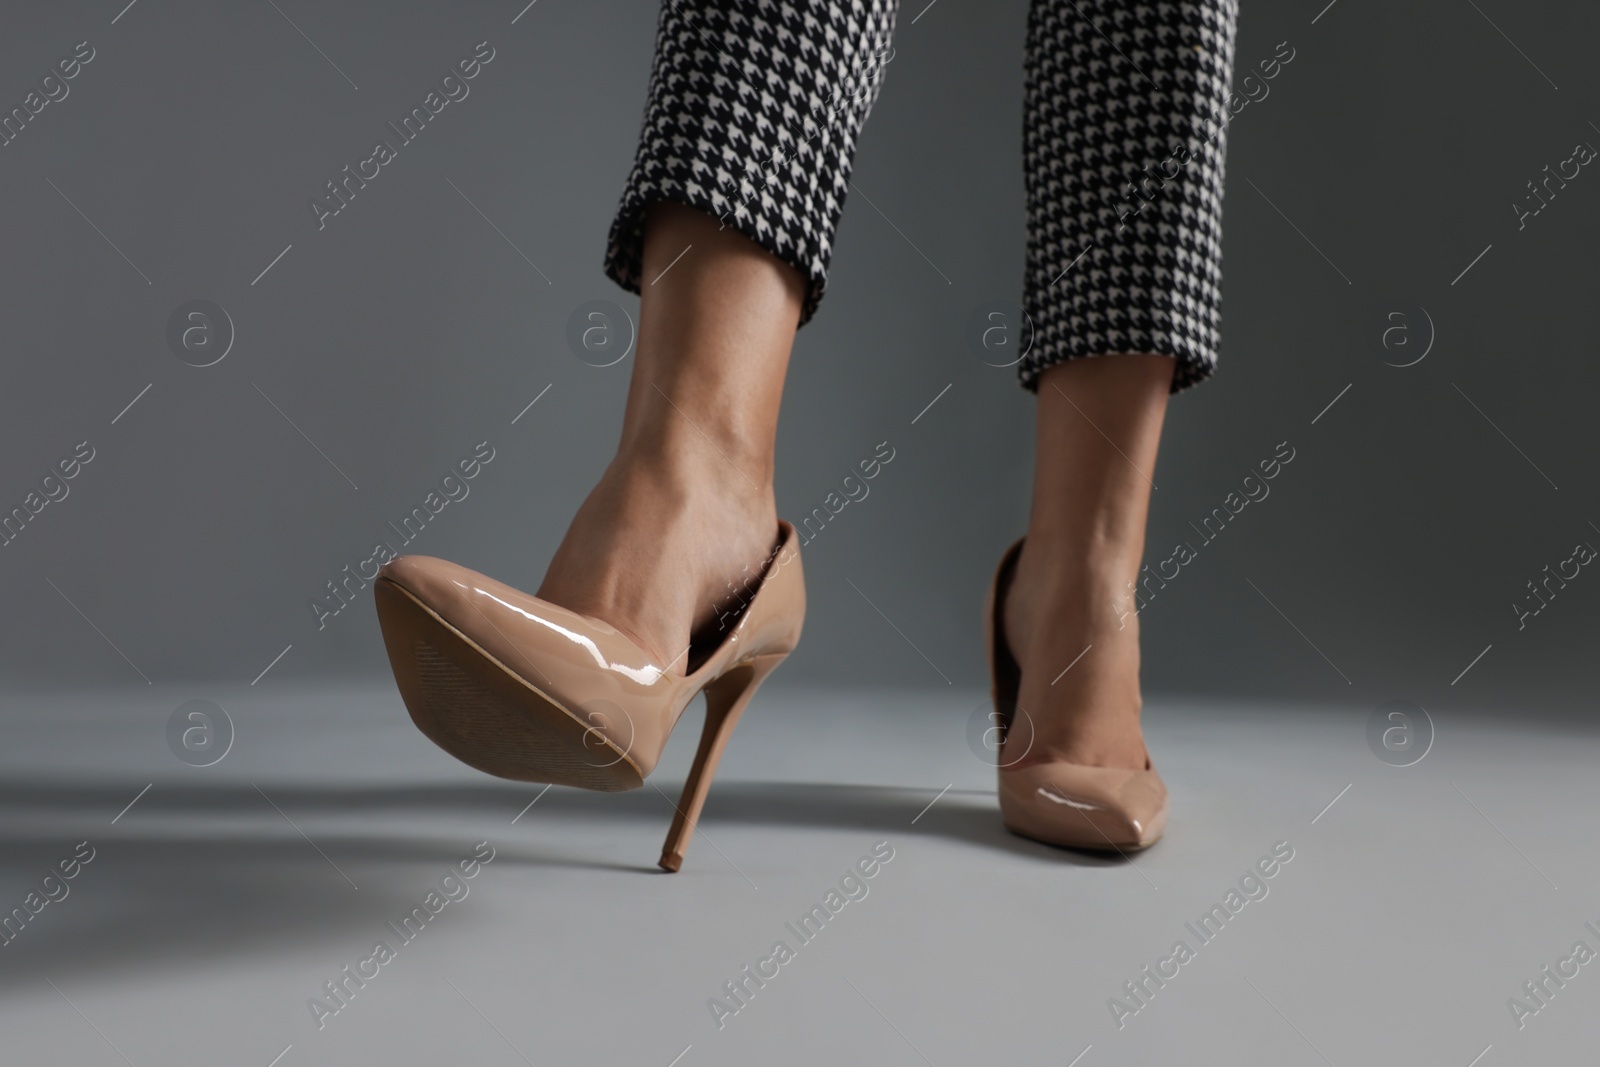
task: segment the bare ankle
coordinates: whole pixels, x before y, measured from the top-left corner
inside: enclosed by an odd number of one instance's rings
[[[677,426],[666,426],[656,423],[628,428],[610,467],[620,472],[638,473],[646,477],[664,479],[670,484],[689,488],[727,483],[738,495],[756,499],[772,497],[774,460],[770,441],[763,441],[724,426],[691,424],[681,416]]]
[[[1128,607],[1138,573],[1140,554],[1125,546],[1104,545],[1088,550],[1071,543],[1047,543],[1030,535],[1021,555],[1012,594],[1016,610],[1007,612],[1026,633],[1045,628],[1052,616],[1073,615],[1085,630],[1109,626],[1120,631],[1133,621]]]

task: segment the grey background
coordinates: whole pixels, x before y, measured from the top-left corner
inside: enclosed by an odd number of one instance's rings
[[[8,110],[81,39],[98,55],[16,142],[0,150],[1,308],[10,355],[0,406],[0,503],[11,508],[80,440],[97,457],[0,557],[0,669],[12,687],[195,681],[247,684],[275,661],[269,680],[385,671],[369,592],[319,631],[306,604],[483,439],[497,457],[413,545],[531,589],[614,445],[629,366],[585,366],[565,346],[568,314],[596,297],[636,309],[599,271],[605,234],[631,158],[644,97],[656,7],[608,0],[541,0],[511,25],[520,3],[213,3],[143,0],[132,6],[7,4],[0,16],[0,103]],[[1587,573],[1519,633],[1511,603],[1594,529],[1595,235],[1600,179],[1586,169],[1520,233],[1509,203],[1580,140],[1600,144],[1593,46],[1600,14],[1575,4],[1339,3],[1244,6],[1238,76],[1286,39],[1298,54],[1229,133],[1223,354],[1219,377],[1173,402],[1154,500],[1150,558],[1159,558],[1285,439],[1296,460],[1143,614],[1147,688],[1226,697],[1538,707],[1573,705],[1592,680],[1597,618]],[[1032,403],[1007,370],[984,366],[967,333],[976,309],[1016,299],[1021,270],[1020,65],[1025,5],[941,0],[904,9],[881,98],[860,145],[853,197],[839,231],[829,299],[798,339],[780,438],[780,512],[806,513],[884,439],[897,458],[806,550],[811,606],[807,637],[784,682],[980,686],[979,604],[992,564],[1026,519]],[[498,52],[471,87],[320,233],[306,202],[484,39]],[[176,360],[163,338],[171,311],[197,297],[226,307],[238,330],[227,359],[201,370]],[[1388,310],[1425,306],[1438,340],[1419,366],[1385,367],[1378,344]]]
[[[1591,723],[1536,721],[1533,712],[1588,710],[1598,578],[1583,574],[1520,633],[1511,606],[1530,580],[1600,535],[1592,472],[1596,191],[1588,168],[1520,233],[1509,203],[1580,139],[1599,144],[1593,9],[1479,0],[1245,6],[1239,75],[1287,40],[1298,54],[1231,130],[1222,372],[1172,404],[1150,531],[1157,560],[1285,439],[1297,458],[1145,611],[1147,727],[1174,811],[1166,840],[1129,861],[1054,849],[1004,832],[994,810],[992,765],[967,739],[984,688],[977,609],[993,561],[1024,525],[1033,401],[966,336],[974,313],[1015,299],[1021,268],[1020,69],[1024,5],[912,0],[858,164],[844,220],[829,299],[799,339],[780,442],[782,512],[805,514],[884,439],[897,457],[806,550],[812,612],[806,641],[729,748],[684,871],[667,878],[651,867],[696,739],[679,728],[648,787],[619,797],[491,779],[456,762],[413,728],[388,677],[368,593],[318,631],[306,603],[485,438],[498,455],[413,545],[531,588],[614,443],[629,366],[585,366],[565,345],[571,310],[597,298],[636,308],[599,273],[603,241],[634,148],[657,7],[590,0],[489,3],[134,2],[26,5],[0,1],[0,112],[85,38],[99,54],[0,158],[1,314],[10,348],[0,400],[0,512],[16,504],[80,440],[98,454],[0,557],[0,916],[84,839],[100,857],[0,955],[7,1062],[172,1064],[909,1062],[1478,1064],[1581,1062],[1594,1045],[1594,978],[1580,978],[1520,1030],[1505,1002],[1594,924],[1595,850],[1581,847],[1598,798]],[[900,856],[842,922],[722,1032],[703,1003],[879,839]],[[470,896],[322,1031],[305,1002],[481,839],[500,851]],[[1124,1031],[1105,1004],[1280,839],[1297,849],[1294,865]],[[499,53],[471,87],[319,234],[305,202],[485,38]],[[215,367],[191,368],[167,350],[168,316],[197,297],[227,308],[239,339]],[[1424,704],[1440,729],[1426,759],[1402,770],[1368,747],[1368,714],[1388,699]],[[168,748],[173,711],[194,698],[222,705],[238,737],[226,759],[199,769]],[[1383,365],[1385,314],[1416,304],[1438,325],[1429,358],[1404,370]]]

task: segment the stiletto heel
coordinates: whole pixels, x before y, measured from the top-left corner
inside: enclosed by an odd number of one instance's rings
[[[1039,841],[1074,848],[1123,852],[1146,848],[1161,837],[1168,816],[1167,788],[1147,757],[1144,769],[1100,767],[1060,761],[1039,762],[1009,770],[1006,753],[1017,710],[1020,671],[1003,629],[1003,605],[1024,540],[1018,539],[1002,557],[989,590],[984,613],[985,643],[991,675],[994,706],[1003,731],[998,760],[999,800],[1005,826],[1013,832]]]
[[[721,755],[744,709],[768,674],[787,657],[785,652],[759,656],[722,676],[705,688],[706,714],[701,739],[659,861],[659,866],[671,873],[679,870],[689,842],[694,832]]]
[[[715,643],[691,645],[684,674],[658,663],[630,638],[603,621],[560,607],[443,559],[403,556],[384,564],[375,588],[375,601],[388,655],[401,696],[416,726],[438,746],[469,765],[499,777],[609,791],[637,789],[656,766],[670,734],[690,701],[703,690],[707,699],[707,718],[700,746],[660,862],[668,870],[678,870],[727,737],[759,685],[799,642],[806,600],[795,527],[780,520],[777,544],[758,581]]]

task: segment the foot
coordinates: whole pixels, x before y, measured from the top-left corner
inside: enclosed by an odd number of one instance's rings
[[[1061,761],[1100,767],[1143,769],[1148,761],[1140,724],[1139,631],[1128,581],[1138,573],[1139,555],[1111,548],[1085,553],[1081,545],[1056,547],[1032,536],[1025,543],[1003,604],[1002,621],[1010,649],[1021,669],[1017,715],[1009,736],[1005,767],[1016,769],[1042,762]]]
[[[537,593],[540,598],[611,624],[676,674],[688,672],[690,642],[714,644],[757,584],[776,543],[777,518],[770,480],[751,478],[724,460],[687,462],[653,455],[617,455],[577,513]]]

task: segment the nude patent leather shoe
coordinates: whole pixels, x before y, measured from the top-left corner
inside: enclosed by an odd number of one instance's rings
[[[714,645],[693,646],[673,664],[663,665],[610,624],[547,602],[456,564],[425,556],[402,556],[385,564],[375,585],[376,606],[394,676],[413,722],[436,744],[468,765],[499,777],[609,791],[637,789],[655,767],[673,729],[693,697],[704,691],[707,710],[701,740],[658,865],[671,872],[679,869],[718,762],[735,725],[758,686],[798,643],[806,605],[795,527],[780,520],[777,544],[763,575]]]
[[[1099,767],[1056,761],[1010,769],[1007,764],[1019,762],[1025,754],[1013,749],[1032,740],[1024,731],[1013,730],[1021,671],[1009,648],[1003,629],[1003,604],[1024,540],[1019,540],[1002,556],[984,606],[985,642],[993,688],[994,705],[1003,731],[998,760],[999,799],[1005,826],[1017,834],[1050,844],[1074,848],[1126,852],[1147,848],[1163,834],[1168,812],[1167,789],[1147,758],[1144,770]]]

